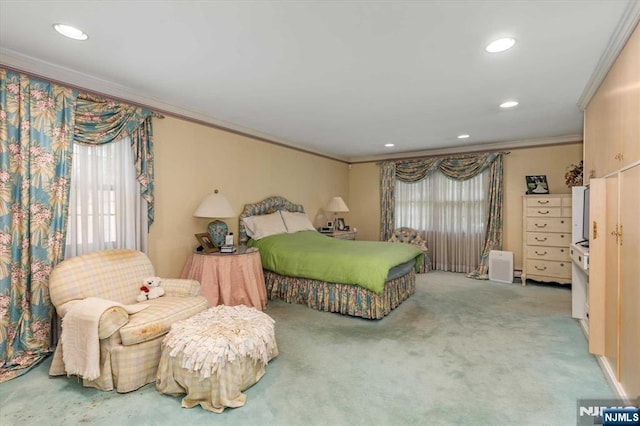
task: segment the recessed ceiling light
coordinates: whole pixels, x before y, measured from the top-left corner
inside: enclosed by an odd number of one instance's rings
[[[53,25],[53,28],[59,33],[67,37],[75,40],[79,40],[83,41],[88,39],[88,35],[81,30],[73,26],[58,23]]]
[[[460,139],[465,139],[470,137],[470,135],[468,134],[460,134],[462,135],[458,135],[457,138]]]
[[[501,104],[500,105],[501,108],[512,108],[518,105],[519,103],[516,101],[506,101]]]
[[[388,147],[393,147],[396,145],[392,143],[387,143],[383,146]]]
[[[496,40],[492,42],[486,46],[485,50],[490,53],[498,53],[507,50],[512,47],[515,43],[515,39],[511,38],[502,38]]]

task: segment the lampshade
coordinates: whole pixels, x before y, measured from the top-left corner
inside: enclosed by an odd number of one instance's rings
[[[195,211],[193,217],[214,218],[227,218],[234,217],[235,213],[226,197],[218,192],[217,188],[213,193],[208,194]],[[228,233],[228,226],[223,221],[215,220],[208,224],[208,232],[216,249],[225,244],[225,238]]]
[[[196,210],[193,215],[194,217],[211,218],[230,218],[235,216],[235,213],[226,197],[220,193],[219,193],[217,189],[212,193],[208,194],[202,201]]]
[[[349,212],[349,209],[346,204],[340,196],[336,196],[331,199],[327,204],[324,210],[330,212]]]

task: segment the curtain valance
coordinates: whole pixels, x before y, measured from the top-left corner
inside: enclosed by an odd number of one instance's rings
[[[420,181],[438,170],[451,179],[460,180],[466,180],[476,176],[491,165],[501,153],[483,153],[485,154],[465,155],[450,157],[442,157],[422,159],[406,160],[386,163],[395,164],[395,176],[397,179],[407,183],[412,183]]]
[[[74,142],[95,145],[106,143],[129,136],[144,123],[147,118],[152,116],[152,111],[131,105],[119,103],[111,100],[101,98],[85,93],[80,93],[76,101],[74,135]]]

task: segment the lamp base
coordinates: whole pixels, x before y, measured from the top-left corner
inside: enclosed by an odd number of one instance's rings
[[[227,224],[219,220],[214,220],[208,224],[208,231],[212,241],[217,248],[222,247],[225,243],[225,239],[228,232],[228,228]]]

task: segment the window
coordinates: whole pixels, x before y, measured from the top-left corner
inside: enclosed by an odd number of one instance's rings
[[[424,232],[429,249],[433,268],[449,271],[462,272],[472,272],[478,264],[483,248],[488,216],[489,169],[475,177],[464,181],[457,181],[449,178],[438,171],[416,183],[396,182],[395,227],[405,226]]]
[[[140,195],[140,187],[137,181],[130,139],[126,138],[114,142],[96,146],[88,145],[74,144],[70,195],[69,216],[65,257],[70,257],[103,249],[126,248],[146,251],[147,229],[147,212],[146,203]]]

